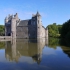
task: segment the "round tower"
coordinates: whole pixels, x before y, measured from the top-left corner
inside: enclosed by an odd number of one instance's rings
[[[37,23],[38,25],[42,25],[41,20],[41,16],[37,10],[36,17],[37,15]]]
[[[16,19],[14,18],[12,18],[11,23],[11,36],[12,38],[16,38]]]
[[[41,31],[42,27],[41,16],[37,10],[36,17],[37,15],[37,38],[41,38]]]

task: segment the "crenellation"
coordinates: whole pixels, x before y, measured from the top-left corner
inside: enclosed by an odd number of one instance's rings
[[[8,21],[8,17],[5,18],[5,23],[9,22]]]
[[[14,19],[19,20],[18,15],[18,14],[17,12],[14,16]]]

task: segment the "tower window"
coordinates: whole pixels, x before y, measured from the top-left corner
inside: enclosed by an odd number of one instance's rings
[[[34,24],[35,26],[35,22],[34,20]]]

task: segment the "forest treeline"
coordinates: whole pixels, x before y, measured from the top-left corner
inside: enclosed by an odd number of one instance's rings
[[[70,39],[70,18],[69,20],[65,22],[61,25],[56,25],[58,24],[54,23],[50,25],[48,25],[48,31],[49,37],[59,37],[67,39]]]
[[[70,39],[70,18],[67,22],[63,23],[61,30],[61,38],[63,38]]]
[[[69,20],[65,22],[61,25],[56,25],[56,23],[54,23],[50,25],[48,25],[48,29],[49,39],[52,39],[50,37],[56,38],[60,38],[60,45],[65,46],[66,46],[70,47],[70,18]],[[53,41],[54,43],[54,40]]]
[[[67,46],[70,47],[70,19],[64,23],[63,24],[61,30],[61,45]]]
[[[4,25],[0,25],[0,36],[4,36],[5,34],[5,29]]]

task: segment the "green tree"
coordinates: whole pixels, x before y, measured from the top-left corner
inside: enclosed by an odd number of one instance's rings
[[[49,37],[59,37],[60,36],[61,26],[62,25],[56,25],[56,23],[52,23],[54,24],[48,25],[48,29]]]
[[[0,36],[3,36],[4,35],[5,29],[4,25],[0,25]]]
[[[69,20],[64,23],[63,23],[61,31],[61,45],[65,46],[70,47],[70,18]]]
[[[61,38],[63,38],[70,39],[70,19],[62,25],[61,34]]]

